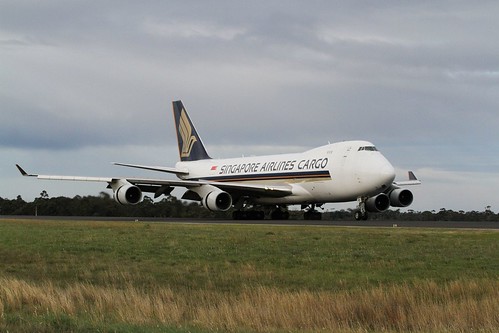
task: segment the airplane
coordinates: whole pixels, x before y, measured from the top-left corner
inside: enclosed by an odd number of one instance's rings
[[[304,213],[304,220],[321,219],[322,214],[315,209],[329,203],[357,201],[358,207],[354,214],[355,220],[367,220],[368,213],[383,212],[391,207],[408,207],[413,201],[413,193],[403,186],[422,184],[410,170],[409,180],[395,183],[395,169],[373,144],[367,141],[346,141],[328,144],[299,153],[220,159],[214,159],[210,157],[181,100],[172,102],[180,161],[174,167],[152,166],[122,163],[114,163],[114,165],[167,173],[177,175],[177,180],[146,178],[92,177],[29,174],[20,165],[16,165],[22,176],[48,180],[105,182],[113,191],[115,201],[123,205],[135,205],[142,201],[144,192],[154,193],[155,199],[162,195],[168,196],[176,186],[187,189],[181,199],[199,201],[209,211],[227,211],[233,207],[233,219],[263,219],[267,216],[271,219],[289,219],[288,205],[300,205]]]

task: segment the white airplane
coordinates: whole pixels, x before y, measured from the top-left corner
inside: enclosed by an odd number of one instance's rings
[[[368,212],[383,212],[391,206],[398,207],[407,207],[414,201],[412,192],[400,186],[420,184],[412,172],[409,172],[409,181],[395,182],[395,169],[371,142],[363,141],[347,141],[330,144],[299,153],[225,159],[212,159],[207,152],[181,101],[173,101],[173,110],[176,127],[180,160],[173,168],[169,167],[114,163],[116,165],[175,174],[180,179],[176,180],[141,178],[123,178],[68,176],[28,174],[24,169],[16,165],[22,175],[48,180],[106,182],[113,191],[115,200],[122,205],[133,205],[142,201],[143,192],[154,193],[155,199],[161,195],[170,195],[174,187],[182,187],[187,189],[181,199],[200,201],[204,207],[212,211],[226,211],[233,207],[233,219],[264,219],[267,212],[271,219],[289,219],[288,205],[299,204],[305,210],[304,219],[320,219],[321,215],[315,208],[327,203],[357,201],[359,206],[354,215],[357,220],[367,219]]]

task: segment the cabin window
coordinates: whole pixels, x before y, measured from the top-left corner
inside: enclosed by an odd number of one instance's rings
[[[377,148],[374,146],[362,146],[364,147],[359,147],[358,151],[377,151]]]

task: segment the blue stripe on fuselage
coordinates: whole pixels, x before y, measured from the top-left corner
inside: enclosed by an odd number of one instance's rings
[[[215,176],[205,177],[199,178],[203,180],[208,180],[222,182],[247,181],[275,180],[285,180],[310,178],[319,179],[331,179],[330,172],[327,170],[321,170],[317,171],[312,171],[290,172],[276,173],[254,174],[241,174],[231,175]]]

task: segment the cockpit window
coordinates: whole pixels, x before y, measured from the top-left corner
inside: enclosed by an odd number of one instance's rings
[[[378,151],[376,147],[374,146],[361,146],[363,147],[359,147],[358,151]]]

